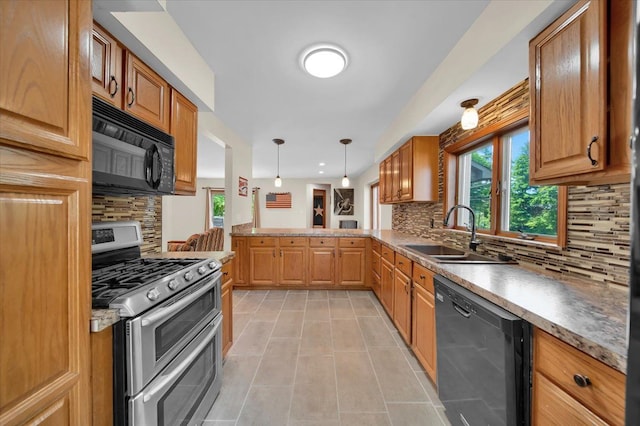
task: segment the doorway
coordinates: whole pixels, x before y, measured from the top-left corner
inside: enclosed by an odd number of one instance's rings
[[[326,228],[326,190],[322,189],[313,189],[313,199],[312,220],[312,224],[313,228]]]

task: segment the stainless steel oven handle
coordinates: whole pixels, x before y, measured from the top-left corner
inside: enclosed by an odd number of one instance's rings
[[[167,317],[168,316],[180,310],[192,302],[215,286],[217,281],[220,278],[221,274],[218,270],[212,277],[210,282],[206,285],[175,303],[164,308],[161,308],[145,317],[141,321],[141,326],[147,326]]]
[[[169,374],[160,380],[147,391],[143,397],[143,402],[147,402],[176,380],[176,378],[183,374],[201,353],[207,345],[209,345],[214,338],[220,326],[221,322],[217,321],[212,323],[209,327],[213,327],[212,331],[207,334],[205,339]]]

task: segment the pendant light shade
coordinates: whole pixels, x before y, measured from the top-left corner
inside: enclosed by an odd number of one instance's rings
[[[284,144],[285,141],[282,139],[273,139],[273,141],[277,146],[277,175],[274,182],[274,186],[278,188],[282,186],[282,180],[279,175],[279,153],[280,145]]]
[[[342,179],[342,187],[348,187],[350,182],[347,176],[346,168],[347,160],[347,145],[351,143],[353,141],[350,139],[342,139],[341,138],[340,143],[344,145],[345,149],[344,162],[344,176]]]
[[[478,103],[478,99],[467,99],[461,103],[461,107],[465,108],[460,121],[463,130],[468,130],[477,127],[478,123],[478,113],[474,106]]]

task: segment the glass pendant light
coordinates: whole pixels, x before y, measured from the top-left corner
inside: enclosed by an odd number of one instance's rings
[[[285,141],[282,139],[273,139],[273,141],[277,146],[277,175],[274,182],[274,186],[278,188],[282,186],[282,180],[279,175],[279,153],[280,145],[284,144]]]
[[[344,175],[342,179],[342,187],[348,187],[350,182],[347,176],[346,168],[347,160],[347,145],[351,143],[353,141],[350,139],[342,139],[341,138],[340,143],[344,145],[345,149],[344,162]]]
[[[474,98],[466,100],[461,103],[461,107],[465,108],[460,121],[462,129],[467,130],[477,127],[478,123],[478,113],[474,106],[478,103],[478,99]]]

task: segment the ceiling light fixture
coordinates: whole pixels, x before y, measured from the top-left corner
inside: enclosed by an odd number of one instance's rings
[[[345,153],[344,158],[345,159],[344,166],[344,176],[342,179],[342,187],[348,187],[349,185],[349,180],[347,176],[346,168],[347,160],[347,145],[351,143],[353,141],[350,139],[342,139],[341,138],[340,143],[344,145],[345,149]]]
[[[325,44],[316,45],[304,51],[301,57],[301,64],[304,70],[311,75],[320,78],[328,78],[333,77],[339,74],[346,68],[348,63],[347,56],[344,50],[334,45]]]
[[[280,145],[284,144],[285,141],[282,139],[273,139],[273,141],[277,146],[277,175],[274,182],[274,186],[277,187],[281,187],[282,185],[282,180],[279,175],[279,153]]]
[[[467,130],[477,127],[478,123],[478,112],[474,107],[478,102],[478,98],[473,98],[464,101],[461,103],[461,107],[465,108],[460,121],[462,129]]]

